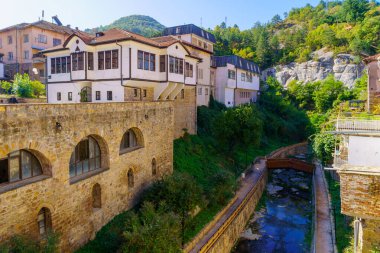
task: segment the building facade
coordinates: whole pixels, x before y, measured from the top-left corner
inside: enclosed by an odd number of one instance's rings
[[[172,101],[154,102],[137,101],[135,102],[103,103],[69,104],[0,105],[0,210],[2,222],[0,224],[0,243],[15,235],[27,235],[37,239],[43,239],[51,229],[60,235],[60,252],[73,252],[94,237],[96,232],[116,215],[131,208],[137,201],[142,191],[154,181],[173,171],[173,143],[172,138],[174,127],[174,110]]]
[[[196,133],[196,106],[195,99],[196,77],[197,71],[196,66],[200,58],[190,53],[181,41],[169,36],[150,39],[121,29],[113,29],[98,33],[94,37],[83,34],[73,34],[60,46],[43,51],[47,59],[47,72],[48,76],[47,87],[48,103],[114,102],[131,101],[175,101],[175,138],[180,137],[185,130],[192,134]]]
[[[5,28],[0,30],[0,54],[3,54],[3,61],[5,65],[5,75],[8,79],[12,79],[15,73],[28,73],[32,78],[45,82],[45,66],[43,57],[38,56],[38,53],[45,49],[60,45],[75,31],[68,27],[51,23],[46,21],[41,20],[33,23],[24,23]]]
[[[224,104],[228,107],[232,107],[253,102],[256,102],[260,84],[260,69],[256,64],[235,55],[229,56],[214,56],[212,59],[213,65],[216,69],[216,86],[215,99]]]
[[[214,35],[201,28],[196,26],[192,24],[187,24],[189,25],[184,25],[166,28],[163,33],[164,36],[171,36],[180,40],[191,53],[201,59],[196,66],[197,73],[196,78],[196,98],[197,106],[208,106],[210,100],[210,96],[214,96],[215,90],[215,71],[211,63],[211,57],[214,51],[214,45],[216,42]]]

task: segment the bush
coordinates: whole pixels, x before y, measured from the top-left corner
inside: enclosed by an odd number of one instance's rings
[[[27,74],[20,75],[22,74],[16,74],[14,77],[14,82],[12,83],[4,81],[2,82],[0,87],[5,90],[8,94],[16,94],[20,97],[27,98],[33,98],[37,97],[38,98],[43,95],[45,95],[45,86],[40,82],[36,80],[32,82]]]
[[[58,252],[59,235],[55,233],[49,233],[45,239],[41,241],[38,241],[27,236],[17,235],[13,237],[7,242],[1,245],[0,246],[0,253],[54,253]]]

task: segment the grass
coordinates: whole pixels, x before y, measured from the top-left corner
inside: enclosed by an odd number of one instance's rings
[[[187,137],[179,139],[174,142],[174,170],[181,172],[185,172],[193,176],[206,193],[210,191],[212,186],[211,180],[213,175],[218,172],[223,171],[227,173],[233,173],[235,180],[246,167],[246,163],[251,163],[256,157],[265,155],[276,149],[289,144],[278,140],[273,140],[266,144],[260,147],[255,147],[251,146],[244,148],[239,148],[230,156],[221,153],[215,148],[215,144],[212,138],[204,136],[187,136]],[[127,218],[132,210],[122,213],[114,218],[97,233],[95,239],[77,251],[79,253],[88,253],[117,252],[120,248],[123,242],[122,236]],[[191,241],[215,216],[225,206],[221,205],[210,205],[198,213],[194,218],[190,227],[185,232],[185,243]]]
[[[333,205],[335,225],[336,241],[338,252],[352,252],[353,229],[349,222],[347,222],[347,216],[341,213],[340,187],[340,183],[334,180],[329,173],[325,173],[327,179],[329,191],[331,196],[332,205]]]

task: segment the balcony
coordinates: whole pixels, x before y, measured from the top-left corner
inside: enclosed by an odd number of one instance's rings
[[[336,122],[336,133],[341,134],[376,134],[376,133],[380,134],[380,118],[367,119],[357,118],[344,118],[342,119],[337,119]]]

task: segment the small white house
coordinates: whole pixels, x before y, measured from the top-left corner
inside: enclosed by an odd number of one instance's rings
[[[43,51],[47,58],[47,91],[48,103],[110,102],[141,100],[171,100],[183,96],[186,86],[196,86],[196,66],[200,58],[191,54],[181,41],[170,36],[155,38],[147,38],[131,32],[115,28],[104,32],[100,32],[93,36],[85,33],[79,32],[71,35],[62,45]]]
[[[249,103],[256,102],[260,84],[260,77],[259,79],[260,71],[258,65],[235,55],[229,56],[216,56],[212,58],[213,66],[216,67],[216,92],[215,96],[216,100],[224,104],[228,107],[232,107]]]

